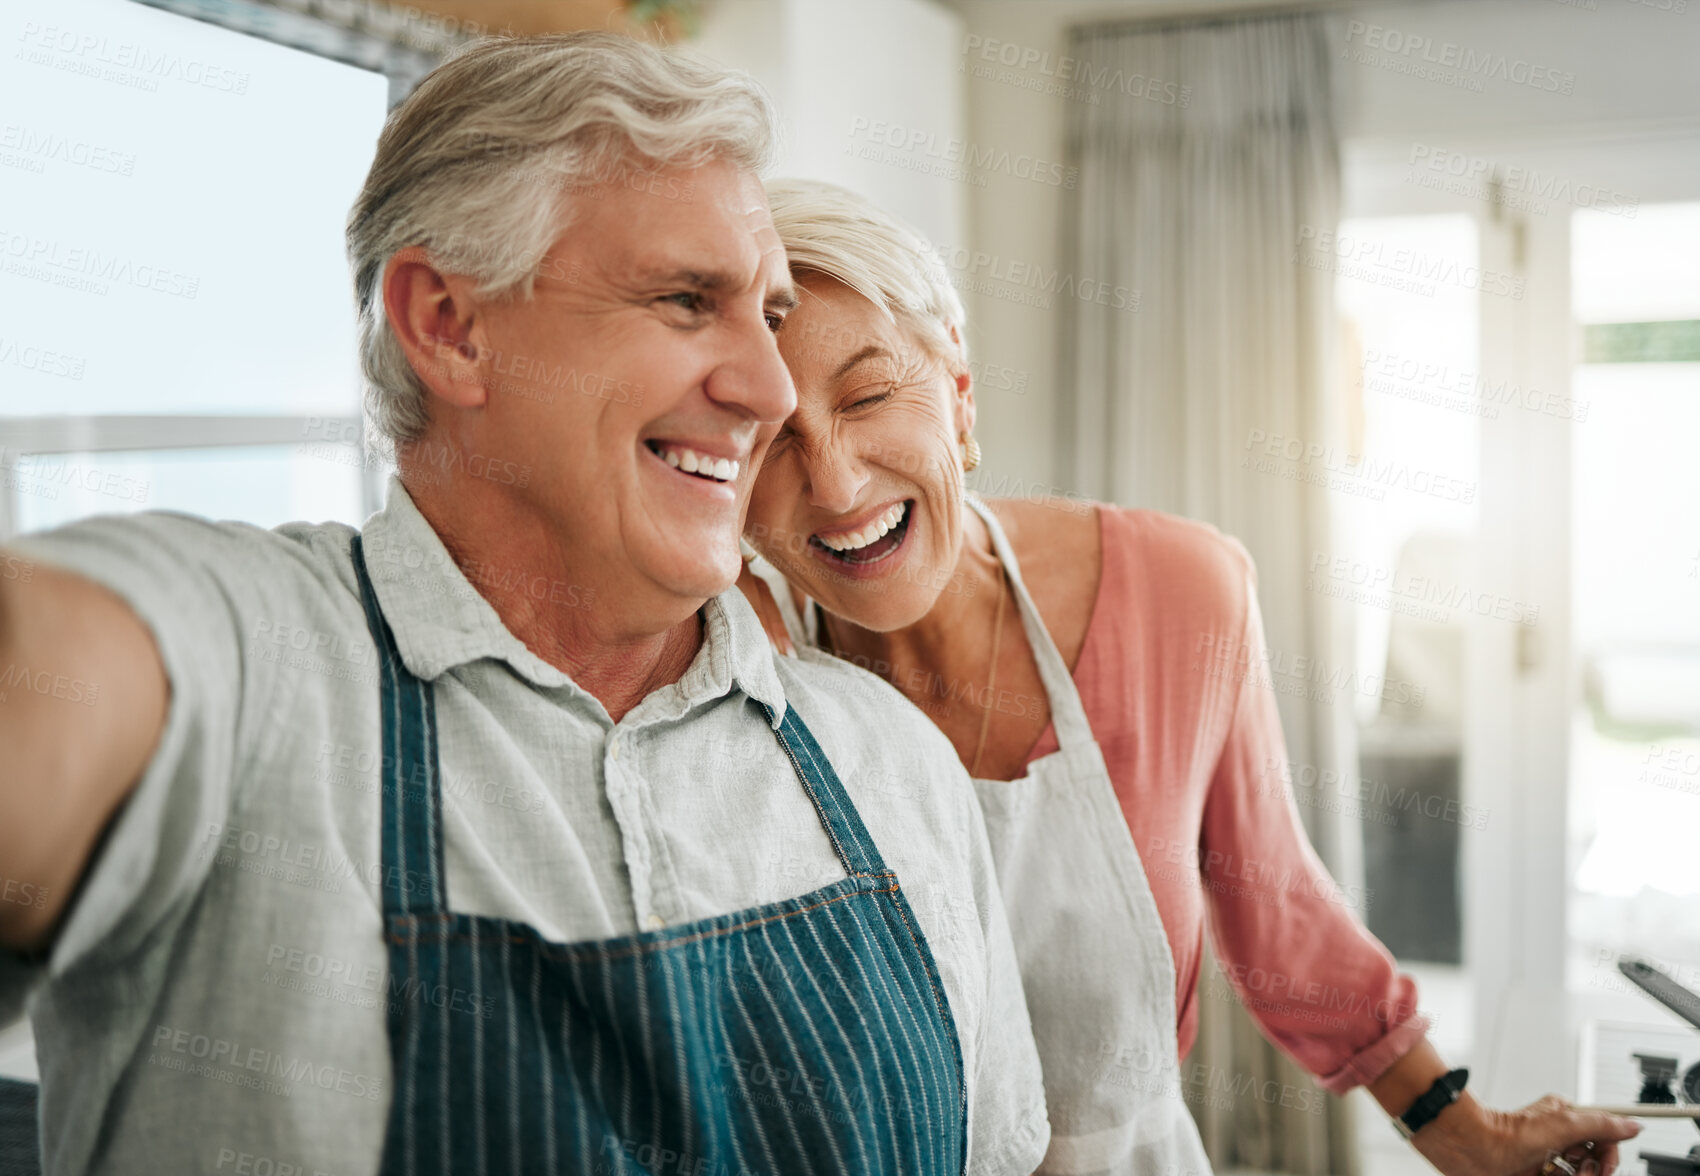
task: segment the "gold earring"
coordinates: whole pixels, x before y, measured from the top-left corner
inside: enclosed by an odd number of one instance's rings
[[[982,452],[980,445],[970,432],[964,431],[961,438],[961,442],[963,449],[963,469],[964,473],[972,472],[981,464]]]

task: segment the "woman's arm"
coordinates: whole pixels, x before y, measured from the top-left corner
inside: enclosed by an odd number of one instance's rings
[[[1274,689],[1286,681],[1268,659],[1249,561],[1245,560],[1237,640],[1216,643],[1205,669],[1230,689],[1231,716],[1205,799],[1200,832],[1199,859],[1213,937],[1223,972],[1267,1037],[1336,1094],[1374,1080],[1421,1040],[1428,1024],[1417,1008],[1417,987],[1354,913],[1374,897],[1337,886],[1312,848],[1299,817]]]
[[[1348,894],[1332,881],[1307,839],[1288,783],[1291,772],[1264,649],[1262,625],[1248,564],[1244,637],[1236,658],[1239,698],[1205,805],[1200,860],[1217,948],[1226,973],[1266,1036],[1337,1094],[1363,1084],[1391,1116],[1402,1115],[1449,1068],[1425,1036],[1427,1021],[1416,1011],[1416,987],[1353,912],[1371,897]],[[1412,1137],[1413,1146],[1447,1176],[1490,1176],[1534,1172],[1550,1153],[1593,1139],[1602,1174],[1616,1168],[1617,1144],[1640,1131],[1632,1120],[1576,1111],[1552,1095],[1514,1113],[1488,1109],[1466,1093]]]

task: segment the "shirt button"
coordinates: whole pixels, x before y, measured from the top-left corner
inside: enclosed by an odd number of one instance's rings
[[[609,757],[616,762],[619,758],[620,746],[618,736],[610,737],[608,751]]]
[[[665,922],[661,916],[652,912],[645,920],[646,927],[651,930],[660,930],[665,926]]]

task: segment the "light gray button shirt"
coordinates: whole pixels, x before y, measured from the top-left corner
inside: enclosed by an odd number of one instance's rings
[[[0,1022],[13,1018],[29,995],[41,1066],[44,1150],[48,1173],[189,1172],[376,1173],[392,1090],[385,1017],[392,990],[381,933],[376,653],[361,609],[346,525],[255,527],[154,513],[89,521],[17,542],[21,554],[79,572],[119,593],[152,629],[173,688],[169,716],[155,757],[106,839],[48,961],[0,960]],[[487,565],[459,569],[398,481],[362,532],[375,591],[408,670],[436,685],[449,900],[456,910],[523,921],[557,942],[621,936],[794,897],[845,876],[762,707],[796,707],[825,750],[916,911],[940,971],[960,1038],[968,1093],[971,1173],[1031,1172],[1049,1138],[1038,1061],[975,794],[949,743],[927,718],[880,679],[825,655],[776,658],[755,616],[736,589],[702,607],[704,644],[687,672],[614,723],[599,702],[513,637],[475,586],[505,582],[559,608],[597,608],[589,589]],[[491,1012],[469,993],[441,990],[427,997],[474,1020]],[[809,1098],[804,1075],[765,1072],[772,1099]]]

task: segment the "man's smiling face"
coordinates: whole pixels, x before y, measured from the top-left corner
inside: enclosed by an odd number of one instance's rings
[[[508,374],[486,367],[488,396],[468,444],[534,470],[525,487],[504,490],[525,497],[522,512],[539,517],[576,567],[594,567],[597,581],[641,593],[705,599],[729,588],[740,570],[739,533],[757,469],[776,431],[795,406],[795,393],[772,334],[795,300],[784,253],[757,178],[726,163],[713,162],[697,168],[654,170],[655,182],[638,186],[613,182],[569,197],[569,223],[541,265],[532,298],[482,304],[473,338]]]

